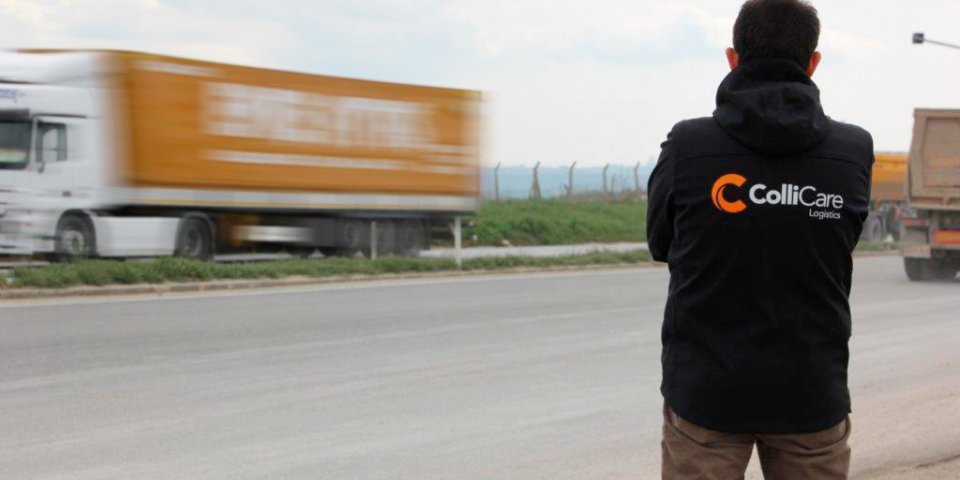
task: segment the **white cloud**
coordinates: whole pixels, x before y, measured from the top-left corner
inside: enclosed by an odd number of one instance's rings
[[[886,43],[879,39],[847,33],[833,29],[824,29],[821,35],[819,49],[828,52],[832,55],[838,56],[847,59],[863,59],[876,57],[883,53],[887,48]]]
[[[229,17],[216,10],[191,8],[186,6],[163,3],[153,0],[82,0],[36,1],[0,0],[0,6],[4,11],[0,23],[3,32],[2,48],[93,48],[137,50],[242,63],[270,64],[275,49],[286,48],[291,34],[280,24],[263,21],[256,18]]]
[[[704,44],[723,45],[729,37],[726,20],[689,1],[676,2],[612,0],[604,2],[581,0],[489,0],[484,2],[457,2],[443,9],[442,18],[463,26],[477,53],[498,55],[511,53],[524,54],[576,54],[580,52],[597,53],[605,50],[618,51],[633,50],[636,57],[641,58],[648,55],[651,49],[657,52],[669,52],[688,39],[680,35],[693,35]]]
[[[490,162],[568,164],[576,159],[582,165],[643,160],[658,153],[658,145],[674,122],[686,117],[710,114],[715,88],[726,72],[721,50],[730,44],[732,25],[742,0],[380,0],[231,0],[0,0],[0,43],[1,47],[114,48],[141,50],[300,71],[482,89],[489,101]],[[957,52],[908,43],[915,29],[945,41],[959,41],[952,20],[960,11],[960,5],[936,0],[816,0],[824,27],[821,45],[825,60],[815,79],[823,91],[826,110],[836,118],[860,123],[872,131],[880,149],[905,149],[909,143],[913,106],[958,106],[960,99],[953,80],[960,75],[960,57]]]

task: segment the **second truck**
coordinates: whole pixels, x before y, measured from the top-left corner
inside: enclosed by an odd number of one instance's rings
[[[960,269],[960,110],[917,109],[915,113],[915,123],[911,148],[906,191],[910,214],[902,219],[901,251],[903,255],[907,277],[913,281],[953,280]]]

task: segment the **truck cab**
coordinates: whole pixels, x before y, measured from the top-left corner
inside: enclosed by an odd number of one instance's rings
[[[28,83],[0,83],[0,254],[18,254],[22,255],[52,253],[57,250],[56,224],[66,212],[90,209],[96,202],[97,187],[100,183],[94,149],[97,144],[98,116],[94,109],[93,92],[87,87]],[[78,244],[84,238],[68,234],[60,248],[73,248],[78,254],[90,249],[91,245]]]

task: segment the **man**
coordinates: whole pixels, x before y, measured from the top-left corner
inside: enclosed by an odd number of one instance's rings
[[[749,0],[743,5],[734,28],[734,47],[726,51],[731,72],[720,85],[714,117],[682,121],[670,132],[649,183],[648,242],[654,259],[668,262],[671,274],[662,334],[662,393],[665,399],[662,451],[664,479],[742,479],[755,443],[766,479],[846,479],[849,463],[850,405],[847,378],[852,253],[867,215],[873,152],[871,135],[860,128],[829,119],[821,108],[818,89],[811,79],[822,57],[816,50],[820,28],[816,9],[802,0]]]

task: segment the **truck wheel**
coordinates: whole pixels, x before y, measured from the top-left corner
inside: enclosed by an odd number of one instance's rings
[[[199,218],[191,217],[182,220],[176,239],[175,255],[180,257],[205,261],[213,258],[213,242],[212,235],[208,226],[205,221]]]
[[[398,250],[402,255],[417,255],[423,248],[425,244],[423,225],[418,221],[406,221],[401,223],[397,236]]]
[[[358,220],[343,220],[338,223],[337,230],[336,247],[332,248],[324,248],[320,251],[326,256],[334,255],[332,256],[353,257],[361,250],[368,240],[366,237],[369,234],[363,222]]]
[[[396,222],[385,220],[383,221],[377,221],[377,252],[378,256],[387,256],[397,253],[397,229]],[[370,257],[371,252],[369,246],[364,252],[367,257]]]
[[[906,273],[909,280],[916,282],[929,280],[925,276],[925,270],[923,266],[924,259],[908,258],[904,258],[904,264]]]
[[[953,281],[959,271],[955,265],[941,261],[925,259],[905,258],[904,260],[905,270],[909,280],[922,282],[937,281]]]
[[[95,235],[92,225],[86,217],[79,215],[69,214],[62,217],[57,226],[55,247],[56,251],[55,259],[62,262],[68,262],[86,258],[91,258],[95,255],[96,247]]]
[[[861,238],[863,240],[874,242],[882,241],[885,238],[883,225],[879,218],[870,215],[865,222]]]
[[[958,267],[954,264],[941,261],[934,264],[934,280],[948,282],[955,280],[958,273]]]

